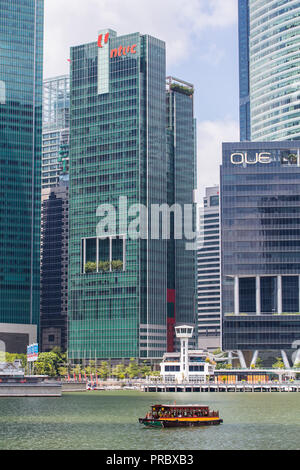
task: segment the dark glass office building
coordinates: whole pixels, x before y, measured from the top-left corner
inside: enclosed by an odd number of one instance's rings
[[[61,175],[59,184],[54,187],[42,189],[41,248],[41,301],[40,336],[41,350],[44,352],[51,351],[54,347],[58,347],[63,351],[67,351],[68,297],[68,255],[69,227],[68,219],[69,215],[69,196],[68,192],[69,180],[68,175]]]
[[[25,352],[27,343],[36,339],[37,327],[39,320],[40,259],[40,202],[41,168],[42,116],[43,25],[44,0],[1,0],[0,5],[0,175],[1,182],[0,199],[0,337],[3,332],[6,341],[9,335],[14,335],[19,351]],[[11,352],[16,352],[13,342],[7,341],[10,345]]]
[[[168,316],[174,320],[176,302],[183,307],[176,317],[176,321],[189,318],[193,323],[195,311],[185,294],[181,300],[176,293],[176,277],[173,271],[173,281],[168,282],[168,239],[152,239],[149,235],[154,228],[149,215],[146,233],[137,239],[127,236],[126,216],[129,225],[137,215],[133,205],[142,204],[149,209],[154,205],[167,204],[168,196],[173,190],[167,182],[171,172],[181,173],[183,180],[180,187],[182,201],[193,202],[194,163],[195,159],[194,148],[193,91],[189,85],[179,84],[168,91],[172,103],[177,102],[182,115],[174,113],[170,125],[169,145],[167,150],[166,60],[164,42],[150,36],[136,33],[118,37],[114,30],[99,31],[98,42],[71,48],[71,94],[70,137],[70,234],[69,257],[69,356],[72,360],[107,358],[116,359],[132,357],[150,359],[161,358],[168,346],[173,347],[174,340],[167,336],[167,328],[171,325],[174,336],[174,323],[167,321]],[[116,210],[115,229],[109,223],[104,237],[96,228],[102,220],[97,209],[107,203]],[[173,126],[176,120],[178,124],[178,151],[170,164],[167,155],[174,152]],[[188,268],[183,266],[178,250],[178,266],[185,272]],[[126,203],[120,203],[120,197],[127,198]],[[184,192],[183,184],[189,185]],[[192,160],[191,167],[186,166]]]
[[[269,351],[282,356],[286,364],[300,336],[299,278],[300,274],[300,144],[296,142],[232,143],[223,144],[223,161],[221,169],[221,208],[222,296],[223,330],[223,349],[228,350],[249,351],[257,356],[258,352]]]

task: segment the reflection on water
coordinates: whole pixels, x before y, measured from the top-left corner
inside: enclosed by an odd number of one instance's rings
[[[239,394],[235,393],[153,394],[146,394],[135,392],[90,392],[64,394],[62,398],[0,398],[0,449],[91,449],[114,450],[164,450],[225,449],[300,449],[300,419],[299,394],[293,393],[263,394],[259,393]],[[199,404],[208,405],[213,410],[219,410],[224,421],[224,425],[204,428],[164,429],[148,429],[138,423],[138,418],[145,416],[151,405],[158,403],[172,404],[175,399],[177,404]]]

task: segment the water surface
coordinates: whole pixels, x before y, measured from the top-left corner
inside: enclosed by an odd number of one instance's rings
[[[296,393],[224,393],[143,393],[127,391],[115,392],[91,392],[83,393],[64,393],[62,398],[0,398],[0,449],[63,449],[136,450],[160,450],[249,449],[279,449],[294,450],[300,448],[300,395]],[[180,429],[148,429],[138,423],[138,417],[144,417],[152,404],[158,403],[173,404],[175,399],[177,404],[200,404],[207,405],[214,410],[219,410],[224,422],[222,426]]]

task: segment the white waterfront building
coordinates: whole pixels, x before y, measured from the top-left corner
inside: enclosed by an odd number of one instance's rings
[[[211,356],[207,351],[201,350],[190,350],[188,346],[189,341],[192,337],[194,328],[191,326],[184,325],[175,327],[176,332],[176,336],[181,342],[180,352],[170,353],[165,353],[162,361],[160,365],[161,369],[161,377],[164,382],[183,383],[198,383],[207,382],[210,376],[214,374],[215,366]]]

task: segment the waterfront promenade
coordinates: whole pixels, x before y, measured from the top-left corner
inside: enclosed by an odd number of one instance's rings
[[[181,392],[186,393],[197,393],[201,392],[206,393],[224,393],[228,392],[241,393],[248,393],[259,392],[263,393],[282,392],[286,392],[291,393],[300,392],[300,382],[296,383],[282,383],[254,384],[247,383],[227,384],[216,384],[212,383],[202,384],[147,384],[141,387],[141,391],[146,392],[173,393],[177,393]]]
[[[95,390],[100,391],[138,391],[146,393],[229,393],[278,393],[296,393],[300,392],[300,381],[294,382],[284,382],[282,383],[272,382],[260,384],[242,383],[229,384],[219,383],[186,383],[182,384],[168,383],[153,383],[145,381],[136,381],[104,382],[102,381],[95,385],[91,393]],[[86,382],[72,382],[63,382],[62,392],[86,392]]]

